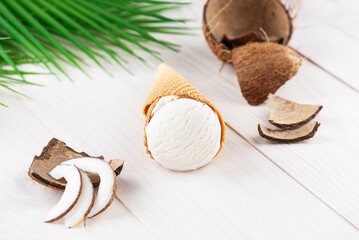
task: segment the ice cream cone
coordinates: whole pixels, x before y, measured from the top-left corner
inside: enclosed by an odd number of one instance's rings
[[[143,107],[143,113],[146,117],[144,143],[149,154],[153,158],[149,150],[148,149],[146,133],[146,129],[147,125],[151,119],[152,115],[152,111],[161,97],[173,95],[185,98],[191,98],[204,103],[208,105],[218,116],[220,122],[221,128],[221,137],[220,148],[215,157],[217,156],[221,149],[225,138],[225,132],[226,126],[220,111],[216,107],[216,106],[209,101],[204,95],[199,92],[199,90],[165,63],[159,65],[157,73],[154,82],[148,95],[145,103]]]

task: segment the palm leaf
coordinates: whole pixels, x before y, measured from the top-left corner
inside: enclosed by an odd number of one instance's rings
[[[90,18],[89,18],[65,4],[61,1],[51,1],[56,7],[69,14],[74,16],[78,19],[87,24],[93,29],[96,31],[94,32],[99,32],[103,34],[108,37],[111,41],[106,41],[120,48],[139,59],[139,60],[144,61],[144,59],[140,57],[136,54],[127,46],[119,40],[117,36],[116,36],[110,32],[105,30],[95,21],[94,21]]]
[[[159,53],[145,45],[150,42],[178,52],[178,45],[157,38],[151,33],[172,34],[186,34],[189,28],[176,25],[185,23],[189,19],[173,19],[162,15],[163,11],[167,11],[190,4],[186,2],[155,0],[2,0],[0,4],[0,86],[14,92],[19,93],[13,88],[18,84],[33,84],[25,80],[24,75],[32,73],[19,71],[18,65],[25,63],[39,63],[48,69],[49,73],[53,73],[53,68],[59,71],[67,77],[66,73],[61,66],[61,62],[65,62],[74,66],[85,73],[82,67],[84,62],[74,51],[74,47],[85,54],[100,67],[106,71],[101,63],[101,59],[107,56],[112,59],[126,70],[126,60],[119,54],[113,51],[110,47],[114,46],[145,63],[145,60],[136,52],[141,50],[160,60]]]

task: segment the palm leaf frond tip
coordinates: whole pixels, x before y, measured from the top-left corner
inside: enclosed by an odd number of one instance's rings
[[[19,65],[25,63],[39,63],[46,67],[51,74],[55,68],[69,78],[59,62],[66,62],[85,72],[82,68],[83,62],[72,49],[76,49],[82,52],[103,69],[101,58],[107,55],[125,69],[126,61],[117,53],[112,50],[110,46],[114,46],[143,62],[145,61],[134,48],[144,51],[159,59],[159,54],[147,45],[150,42],[178,52],[178,45],[158,39],[153,33],[170,34],[186,34],[190,28],[176,25],[178,23],[185,23],[188,19],[173,19],[162,15],[162,12],[190,4],[186,2],[156,0],[2,0],[0,4],[0,87],[17,92],[11,86],[15,84],[31,84],[24,79],[24,73],[17,69]],[[9,74],[18,76],[10,81]],[[3,66],[8,66],[11,70],[5,70]],[[60,39],[67,40],[66,44]]]

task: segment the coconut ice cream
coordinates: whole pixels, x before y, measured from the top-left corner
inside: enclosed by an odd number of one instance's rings
[[[151,153],[153,158],[163,166],[170,169],[179,171],[194,170],[199,168],[210,162],[216,155],[220,149],[221,137],[221,125],[217,114],[206,104],[196,100],[188,98],[181,98],[177,96],[167,96],[160,99],[153,110],[151,119],[146,128],[147,141],[148,149]]]
[[[180,171],[195,170],[205,165],[218,155],[224,140],[225,125],[221,114],[215,106],[207,99],[190,83],[165,64],[161,64],[157,73],[155,81],[144,106],[144,114],[146,115],[145,134],[145,145],[150,156],[164,167],[173,170]]]

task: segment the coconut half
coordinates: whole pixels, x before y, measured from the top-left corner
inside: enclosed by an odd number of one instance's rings
[[[61,190],[65,189],[66,183],[65,179],[55,179],[51,177],[48,173],[57,166],[62,163],[70,159],[86,157],[100,159],[105,159],[101,156],[97,157],[90,156],[84,152],[78,152],[67,146],[66,143],[55,138],[53,138],[44,148],[42,152],[39,156],[35,156],[31,165],[29,169],[28,174],[32,179],[46,186],[57,190]],[[120,174],[124,165],[124,161],[119,159],[114,159],[109,162],[112,168],[116,175]],[[99,186],[100,179],[98,175],[94,173],[87,173],[95,187]]]
[[[285,46],[276,43],[259,42],[253,43],[233,49],[233,62],[242,94],[249,104],[253,105],[257,105],[264,102],[267,98],[269,94],[274,93],[287,81],[293,77],[297,72],[301,64],[301,58],[297,52]]]
[[[269,117],[268,121],[272,124],[280,128],[289,129],[294,129],[299,127],[307,123],[313,119],[319,113],[322,108],[322,105],[314,105],[300,104],[274,95],[270,95],[269,98],[270,101],[267,104],[269,111]]]
[[[243,95],[249,104],[256,105],[263,103],[267,98],[268,94],[273,93],[296,74],[301,63],[301,57],[293,50],[286,46],[288,43],[292,34],[292,20],[289,12],[280,0],[208,0],[204,7],[203,18],[203,32],[209,46],[218,59],[227,63],[232,63],[235,68],[241,90]]]
[[[112,202],[114,198],[114,192],[116,188],[116,176],[113,170],[107,162],[99,159],[93,158],[79,158],[73,159],[63,162],[62,164],[69,164],[74,165],[84,171],[88,172],[95,173],[99,176],[100,180],[99,188],[98,189],[98,193],[95,199],[93,207],[90,212],[88,216],[93,217],[99,214],[109,207]]]
[[[273,130],[265,127],[259,124],[258,125],[258,131],[260,136],[269,140],[281,143],[292,143],[302,141],[313,137],[317,131],[320,125],[318,122],[314,122],[309,124],[293,130]]]
[[[80,169],[80,173],[82,177],[82,189],[78,200],[74,207],[65,215],[65,226],[66,228],[70,228],[74,227],[83,221],[86,223],[86,218],[87,216],[90,212],[93,206],[95,198],[95,195],[93,185],[90,179],[86,173]]]
[[[57,204],[51,210],[46,216],[44,220],[46,222],[52,222],[57,220],[61,218],[67,214],[75,205],[79,199],[82,187],[82,177],[79,169],[74,166],[70,165],[59,165],[50,172],[49,173],[50,176],[56,179],[64,178],[67,182],[64,192],[61,198]]]
[[[282,3],[278,0],[208,0],[204,7],[203,18],[203,31],[207,41],[211,49],[220,60],[229,63],[232,61],[232,49],[236,47],[244,45],[251,42],[266,41],[268,37],[271,42],[287,45],[292,34],[292,20],[290,14]],[[266,33],[267,37],[262,33],[261,29]]]

